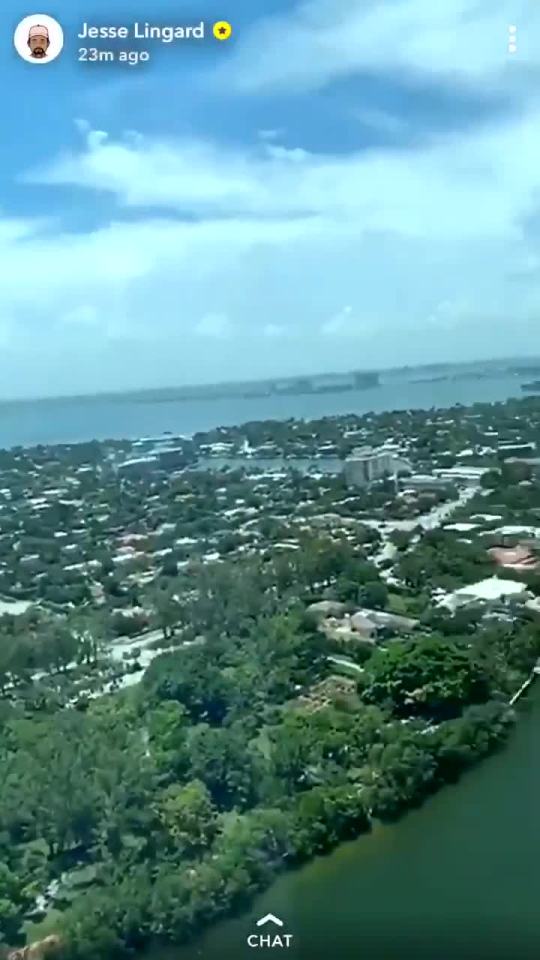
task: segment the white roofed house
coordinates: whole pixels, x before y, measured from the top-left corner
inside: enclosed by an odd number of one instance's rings
[[[459,465],[451,468],[436,468],[432,471],[435,476],[447,481],[451,481],[457,484],[463,484],[467,486],[478,486],[483,476],[489,472],[489,467],[484,467]]]
[[[512,601],[525,602],[531,598],[526,585],[521,581],[500,578],[495,576],[458,589],[442,598],[439,602],[439,606],[444,606],[453,611],[469,604],[485,604],[491,606],[504,605]]]

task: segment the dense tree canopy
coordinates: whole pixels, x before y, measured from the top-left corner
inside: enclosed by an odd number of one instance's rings
[[[20,617],[0,616],[0,929],[2,942],[15,945],[52,929],[63,937],[69,960],[128,956],[156,938],[181,943],[210,922],[241,906],[287,865],[299,863],[369,828],[375,819],[390,820],[457,776],[502,741],[513,718],[506,704],[540,656],[540,636],[534,612],[508,606],[496,622],[478,607],[451,613],[433,605],[433,587],[449,590],[491,574],[495,567],[481,539],[415,525],[420,514],[455,496],[453,489],[410,496],[388,480],[364,489],[348,489],[343,477],[303,476],[294,471],[271,485],[260,475],[247,481],[243,469],[222,473],[194,469],[178,475],[119,480],[108,460],[129,454],[130,444],[0,452],[0,465],[17,505],[5,499],[0,538],[0,591],[38,603]],[[300,456],[316,435],[345,457],[365,434],[377,442],[406,435],[412,460],[421,469],[452,465],[466,444],[478,448],[491,413],[481,405],[444,432],[449,413],[415,411],[305,422],[287,421],[217,429],[186,442],[194,457],[212,442],[273,443],[282,456]],[[482,493],[460,509],[518,520],[540,510],[540,485],[520,466],[501,464],[493,455]],[[361,607],[421,618],[419,628],[400,621],[365,638],[349,624],[338,631],[306,614],[306,607],[322,599],[350,614]],[[29,495],[60,484],[69,462],[78,500],[63,493],[32,510]],[[519,406],[498,411],[502,427],[512,435]],[[387,519],[405,519],[407,530],[382,530]],[[538,430],[527,422],[519,427],[530,441]],[[522,576],[540,594],[537,572]],[[140,680],[145,652],[156,656]],[[144,546],[140,551],[122,545],[126,538]]]
[[[370,662],[370,669],[362,691],[365,699],[388,708],[400,716],[418,715],[437,720],[457,715],[465,705],[484,702],[490,696],[489,680],[481,664],[467,645],[458,641],[430,635],[413,640],[395,643],[375,653]]]

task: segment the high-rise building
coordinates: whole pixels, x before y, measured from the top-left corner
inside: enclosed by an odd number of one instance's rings
[[[388,476],[396,474],[398,470],[405,466],[404,461],[396,457],[393,452],[382,447],[376,448],[365,446],[357,449],[345,460],[344,471],[346,482],[352,486],[364,486]]]

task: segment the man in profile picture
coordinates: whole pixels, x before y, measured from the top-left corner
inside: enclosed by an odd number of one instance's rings
[[[43,13],[35,13],[23,18],[16,26],[13,36],[13,41],[16,52],[27,63],[35,65],[47,65],[54,61],[62,51],[64,43],[64,36],[61,24],[51,16]]]
[[[47,55],[47,50],[50,44],[48,27],[40,24],[30,26],[28,37],[28,45],[30,49],[30,54],[33,59],[44,59]]]

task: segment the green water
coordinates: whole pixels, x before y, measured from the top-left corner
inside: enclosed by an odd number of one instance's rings
[[[297,872],[284,875],[263,895],[256,900],[248,914],[212,928],[205,937],[185,948],[152,954],[151,960],[221,960],[284,956],[291,960],[317,960],[321,957],[379,960],[410,958],[437,960],[527,960],[540,957],[540,693],[538,686],[530,701],[522,703],[518,725],[505,749],[482,763],[454,786],[448,787],[394,825],[381,827]],[[290,949],[249,949],[245,938],[255,930],[255,920],[270,911],[285,921],[283,931],[294,934]]]

